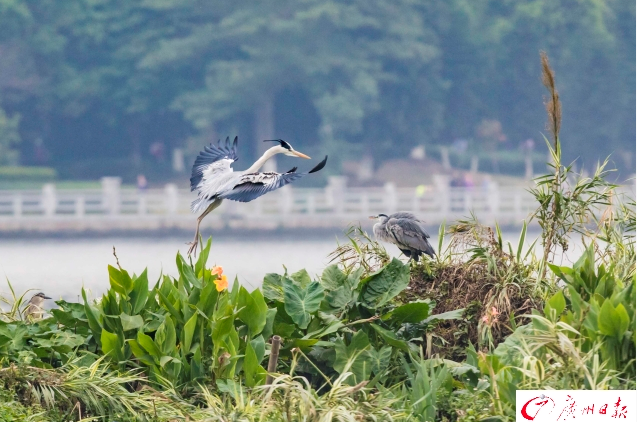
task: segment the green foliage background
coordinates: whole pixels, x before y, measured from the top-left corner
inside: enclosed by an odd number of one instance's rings
[[[585,165],[593,165],[601,156],[617,151],[616,164],[623,171],[634,172],[635,96],[635,3],[625,0],[426,1],[264,1],[258,2],[202,1],[82,0],[67,2],[49,0],[0,0],[0,114],[6,115],[4,129],[0,128],[0,146],[19,138],[22,164],[54,165],[62,177],[85,177],[169,167],[170,157],[150,167],[149,145],[159,140],[169,149],[185,146],[191,154],[212,138],[238,134],[243,140],[241,157],[252,158],[256,153],[254,115],[270,107],[276,136],[288,139],[308,154],[339,152],[342,159],[368,150],[377,158],[404,157],[415,144],[446,144],[457,137],[472,138],[482,119],[499,119],[513,149],[526,138],[534,138],[538,147],[545,113],[538,101],[538,50],[545,50],[552,58],[567,119],[563,123],[567,159],[581,157]],[[41,142],[47,154],[35,155],[35,145]],[[19,135],[12,130],[16,117],[20,116]]]

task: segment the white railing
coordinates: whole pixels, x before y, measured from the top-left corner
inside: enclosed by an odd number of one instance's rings
[[[331,178],[326,188],[295,188],[287,186],[249,203],[227,202],[204,220],[205,225],[216,227],[227,226],[253,228],[294,227],[333,227],[364,220],[370,215],[400,211],[412,211],[431,225],[448,222],[474,214],[484,223],[518,224],[536,208],[536,203],[524,186],[515,187],[499,186],[492,182],[476,187],[450,187],[447,178],[437,175],[433,185],[418,188],[397,188],[392,183],[379,188],[347,188],[340,177]],[[47,184],[40,190],[0,191],[0,230],[123,229],[147,229],[173,227],[190,229],[195,218],[189,211],[190,202],[196,197],[193,193],[170,184],[161,189],[138,190],[122,188],[118,178],[103,178],[101,189],[57,190],[53,184]],[[634,192],[634,186],[625,186],[627,192]]]

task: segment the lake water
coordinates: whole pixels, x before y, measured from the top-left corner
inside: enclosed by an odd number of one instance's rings
[[[185,242],[188,237],[127,238],[0,239],[0,276],[9,280],[18,293],[28,289],[37,289],[56,299],[63,297],[68,300],[76,300],[82,286],[90,290],[93,297],[101,295],[109,286],[107,265],[116,266],[112,251],[114,245],[122,267],[129,271],[139,273],[147,266],[150,282],[156,281],[162,271],[171,275],[176,275],[175,255],[179,249],[184,255],[188,247]],[[290,273],[305,268],[312,275],[320,274],[329,261],[328,255],[337,247],[335,232],[322,235],[288,235],[281,237],[274,235],[253,239],[245,236],[238,238],[222,237],[214,239],[208,265],[220,264],[231,280],[236,276],[242,284],[251,289],[260,285],[265,274],[271,272],[283,273],[285,265]],[[564,259],[564,263],[578,257],[581,248],[574,247]],[[504,238],[516,245],[518,233],[505,233]],[[398,249],[394,245],[385,245],[391,255],[399,256]],[[8,287],[3,280],[0,284],[0,293],[6,295]],[[437,240],[433,239],[432,244],[437,246]],[[531,240],[536,235],[528,235]]]

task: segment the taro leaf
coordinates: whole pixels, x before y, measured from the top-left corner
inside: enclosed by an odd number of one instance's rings
[[[257,289],[250,293],[243,287],[240,287],[239,294],[239,308],[241,309],[238,314],[239,319],[245,323],[248,326],[250,338],[260,334],[266,323],[267,314],[268,308],[261,291]]]
[[[282,276],[278,274],[272,273],[268,273],[264,278],[262,286],[263,294],[267,299],[280,302],[284,302],[284,298]]]
[[[301,269],[290,276],[291,279],[295,281],[299,284],[301,288],[305,289],[311,282],[311,278],[308,273],[305,269]]]
[[[398,324],[409,323],[418,323],[429,317],[429,303],[423,302],[413,302],[397,307],[390,312],[382,316],[382,321],[390,320]]]
[[[264,338],[269,338],[272,336],[274,323],[277,312],[277,308],[270,308],[267,310],[266,317],[266,323],[263,329],[262,334]]]
[[[377,375],[383,372],[388,368],[390,361],[392,350],[392,346],[384,346],[378,351],[372,348],[369,349],[365,352],[369,357],[371,361],[371,371],[376,375]]]
[[[216,381],[217,387],[221,392],[229,394],[234,400],[238,402],[241,398],[243,396],[243,392],[240,383],[235,381],[231,379],[217,379]]]
[[[265,355],[265,340],[263,336],[259,336],[251,340],[250,343],[251,344],[258,362],[260,364],[263,359]]]
[[[317,311],[324,296],[324,288],[317,282],[312,282],[304,289],[298,286],[292,281],[285,279],[284,284],[285,308],[286,312],[299,327],[303,329],[307,328],[311,318],[311,314]]]
[[[327,303],[329,304],[331,308],[334,308],[334,311],[342,309],[348,305],[351,301],[355,299],[355,293],[350,290],[347,286],[343,285],[336,289],[328,292],[326,296]]]
[[[440,314],[432,315],[426,318],[423,322],[427,323],[436,320],[447,320],[458,319],[462,318],[465,308],[460,308],[462,309],[458,309],[450,311],[445,312]]]
[[[327,267],[323,272],[321,278],[321,285],[327,290],[336,290],[344,284],[347,277],[338,267],[338,266],[334,264]]]
[[[123,330],[126,331],[130,330],[137,329],[143,326],[144,322],[141,316],[137,315],[132,316],[122,313],[119,315]]]
[[[353,373],[353,376],[348,378],[346,381],[349,385],[368,380],[373,366],[371,356],[365,351],[370,348],[368,336],[362,331],[358,331],[353,337],[349,345],[346,347],[342,339],[335,341],[335,350],[336,356],[333,368],[341,374],[347,370]]]
[[[398,339],[393,331],[387,330],[379,326],[374,324],[369,325],[378,333],[385,343],[391,346],[407,352],[409,351],[409,347],[406,341]]]
[[[353,291],[359,286],[361,279],[362,276],[364,272],[364,268],[362,267],[358,267],[358,268],[352,271],[347,277],[346,281],[346,285]]]
[[[108,269],[110,284],[112,289],[119,293],[123,296],[127,296],[133,288],[133,282],[126,270],[119,270],[115,268],[108,264]]]
[[[273,325],[273,335],[278,335],[283,338],[286,339],[291,337],[296,329],[296,325],[279,322],[275,321]]]
[[[133,284],[133,288],[129,295],[130,299],[131,308],[131,313],[136,315],[143,309],[149,296],[148,285],[147,270],[145,269],[139,277],[137,277]]]
[[[378,308],[388,302],[406,288],[409,283],[409,265],[403,263],[395,257],[389,264],[365,279],[359,297],[359,301],[371,308]]]

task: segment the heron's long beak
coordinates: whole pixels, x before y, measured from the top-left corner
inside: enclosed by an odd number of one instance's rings
[[[311,159],[312,158],[304,154],[297,151],[292,151],[293,154],[301,158],[307,159]]]
[[[52,298],[47,296],[43,296],[43,299],[52,299]]]
[[[378,218],[377,216],[369,216],[368,218],[372,220],[374,220]]]

